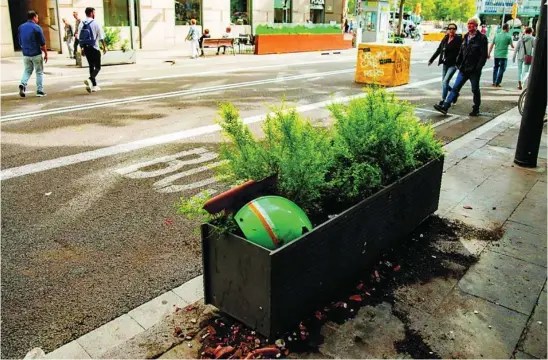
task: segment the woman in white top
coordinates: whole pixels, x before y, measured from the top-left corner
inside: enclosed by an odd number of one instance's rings
[[[531,27],[526,27],[525,32],[518,42],[513,56],[513,62],[515,63],[517,57],[518,63],[518,89],[522,91],[522,82],[525,76],[529,71],[531,64],[535,39],[532,35],[533,31]]]
[[[192,18],[190,28],[186,38],[186,40],[190,41],[191,47],[191,58],[194,59],[198,58],[199,52],[199,47],[200,31],[198,27],[196,25],[196,20]]]

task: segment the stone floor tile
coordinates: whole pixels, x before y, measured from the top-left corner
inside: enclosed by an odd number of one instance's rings
[[[490,141],[489,141],[488,145],[492,146],[503,147],[514,149],[516,148],[518,135],[519,135],[519,128],[512,127],[508,129],[494,138]]]
[[[538,301],[538,304],[535,309],[522,345],[522,350],[527,353],[541,359],[547,359],[547,351],[547,293],[542,291]]]
[[[394,358],[399,357],[394,345],[394,342],[405,338],[405,331],[404,324],[396,317],[392,313],[392,305],[387,303],[383,303],[376,306],[365,306],[360,309],[352,321],[348,321],[340,326],[340,331],[336,331],[329,334],[319,348],[321,353],[330,357],[341,359],[362,358]]]
[[[537,359],[537,358],[529,354],[527,354],[522,351],[520,351],[518,350],[515,355],[515,359]]]
[[[525,199],[516,209],[512,215],[510,216],[509,220],[533,227],[538,229],[544,233],[548,232],[547,231],[547,217],[546,196],[543,202],[538,199],[532,198],[530,197]]]
[[[510,358],[518,342],[528,317],[474,296],[468,295],[455,288],[423,327],[420,332],[425,342],[429,344],[432,349],[443,358]]]
[[[172,290],[175,294],[190,304],[196,302],[204,297],[203,288],[203,276],[201,275],[184,284],[179,287]]]
[[[144,329],[135,321],[129,315],[125,314],[106,324],[84,335],[76,340],[92,358],[98,358],[107,350],[121,344],[127,340],[144,331]]]
[[[90,355],[84,350],[82,346],[75,341],[73,341],[51,352],[46,355],[46,359],[91,359]]]
[[[535,306],[538,295],[541,291],[546,279],[546,268],[519,260],[508,256],[489,251],[485,251],[478,262],[471,267],[458,284],[459,288],[466,293],[472,295],[494,302],[523,314],[530,314]]]
[[[495,252],[514,257],[540,266],[547,267],[547,234],[540,234],[537,229],[524,225],[509,221],[503,227],[505,233],[500,240],[489,245],[489,249]]]
[[[128,315],[136,321],[145,329],[148,329],[158,323],[170,313],[174,311],[176,307],[182,308],[190,304],[171,291],[169,291],[130,311]]]

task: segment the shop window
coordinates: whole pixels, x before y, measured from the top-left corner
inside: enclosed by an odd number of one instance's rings
[[[238,25],[250,25],[249,16],[250,13],[249,8],[249,0],[230,0],[231,12],[231,23]]]
[[[105,26],[129,26],[129,8],[127,0],[103,0],[104,10],[104,14]]]
[[[324,9],[325,5],[325,0],[310,0],[310,21],[313,23],[317,24],[324,23],[325,17],[325,13]]]
[[[194,18],[199,26],[201,23],[201,0],[175,0],[175,25],[190,25],[191,20]]]
[[[292,23],[292,0],[274,0],[274,23]]]

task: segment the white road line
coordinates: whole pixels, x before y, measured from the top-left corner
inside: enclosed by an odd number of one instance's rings
[[[99,87],[114,85],[114,83],[110,82],[105,82],[103,83],[99,83],[97,84],[101,86]],[[75,85],[68,87],[71,89],[80,88],[84,88],[87,86],[82,84],[83,85]]]
[[[432,113],[440,115],[443,115],[438,111],[429,109],[421,108],[417,108],[415,109],[416,111]],[[448,113],[447,116],[459,116],[455,114],[452,114]]]
[[[37,111],[7,115],[0,117],[0,122],[12,121],[50,115],[70,112],[80,110],[87,110],[95,108],[124,104],[182,96],[187,95],[195,95],[203,93],[209,93],[214,91],[227,90],[258,85],[274,83],[291,80],[297,80],[322,76],[322,77],[347,73],[352,73],[356,69],[346,69],[320,73],[312,73],[292,76],[239,83],[223,85],[194,89],[185,90],[149,95],[124,98],[93,103]]]
[[[304,65],[326,63],[346,62],[351,61],[355,61],[355,58],[339,58],[335,60],[314,61],[279,64],[267,65],[254,67],[226,69],[217,70],[195,73],[191,73],[170,75],[153,77],[149,77],[138,79],[141,81],[145,81],[165,79],[188,77],[193,77],[207,75],[220,74],[256,70],[284,67]]]
[[[14,92],[12,93],[4,93],[0,94],[0,97],[8,96],[19,95],[19,92]],[[34,93],[34,91],[26,91],[26,94],[30,94]]]
[[[220,130],[220,126],[215,124],[186,130],[127,143],[85,152],[53,159],[11,168],[0,171],[0,180],[5,180],[67,166],[129,152],[141,149],[173,142],[208,134],[214,133]],[[366,93],[361,93],[356,95],[342,97],[311,104],[304,105],[295,107],[297,112],[304,112],[324,107],[334,102],[346,102],[352,99],[357,98],[364,97]],[[418,87],[429,84],[439,82],[439,77],[434,77],[436,78],[387,89],[388,92],[410,88]],[[249,124],[263,121],[268,114],[263,114],[242,119],[244,123]]]

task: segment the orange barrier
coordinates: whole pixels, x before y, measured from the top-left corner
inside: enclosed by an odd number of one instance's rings
[[[344,40],[344,34],[288,34],[256,35],[255,55],[288,53],[333,50],[343,50],[352,48],[352,40]]]
[[[423,41],[440,41],[444,38],[445,34],[446,33],[439,32],[437,33],[424,33],[423,36]]]
[[[411,47],[398,44],[387,44],[365,43],[359,45],[358,49],[355,80],[356,83],[386,86],[397,86],[409,83]]]

